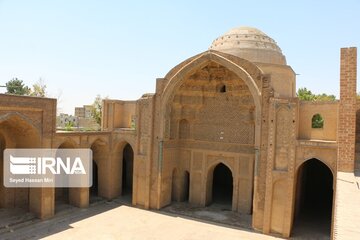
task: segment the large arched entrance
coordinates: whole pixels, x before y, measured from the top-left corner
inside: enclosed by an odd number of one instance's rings
[[[231,170],[224,164],[220,163],[214,168],[213,172],[212,183],[212,203],[221,204],[225,208],[229,210],[231,210],[232,206],[233,188],[233,178]]]
[[[126,144],[123,150],[122,167],[122,175],[121,173],[122,179],[122,187],[121,185],[122,191],[122,196],[124,196],[127,200],[131,202],[132,201],[133,179],[133,165],[134,153],[132,148],[130,144]]]
[[[191,170],[191,187],[190,201],[191,205],[204,206],[203,210],[217,213],[208,215],[223,214],[224,219],[233,214],[232,210],[244,213],[250,213],[252,199],[253,179],[252,162],[254,152],[249,153],[246,149],[259,145],[260,127],[257,120],[260,115],[260,92],[256,84],[256,79],[260,79],[260,71],[255,74],[256,66],[252,65],[253,69],[249,69],[249,62],[244,62],[240,60],[234,65],[235,59],[230,60],[216,53],[209,52],[195,57],[174,68],[166,77],[168,79],[162,95],[162,114],[160,128],[163,139],[163,161],[165,166],[172,166],[177,163],[179,168],[187,168]],[[163,168],[170,171],[164,174],[162,180],[163,187],[159,190],[161,195],[165,192],[166,196],[159,201],[159,206],[164,206],[170,203],[171,189],[170,181],[172,168]],[[249,155],[249,158],[238,165],[238,153]],[[248,179],[233,181],[239,172]],[[235,183],[242,187],[232,187]],[[234,173],[228,166],[233,167]]]
[[[330,237],[331,231],[332,210],[333,198],[333,175],[330,169],[323,163],[317,159],[311,159],[303,163],[298,170],[297,180],[295,206],[293,236],[311,237],[313,238]]]

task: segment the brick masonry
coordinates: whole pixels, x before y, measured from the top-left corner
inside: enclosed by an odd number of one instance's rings
[[[342,48],[341,51],[340,80],[340,99],[338,129],[338,171],[350,172],[354,172],[355,148],[356,118],[356,81],[357,59],[357,49],[353,47],[351,48]]]

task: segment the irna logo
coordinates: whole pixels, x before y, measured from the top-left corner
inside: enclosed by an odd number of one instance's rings
[[[50,188],[57,187],[68,187],[72,188],[85,187],[91,187],[92,183],[92,153],[91,149],[83,149],[79,148],[71,149],[37,149],[4,149],[3,168],[3,182],[5,187],[14,187],[18,188],[23,187],[37,188],[50,187]]]
[[[15,157],[10,154],[10,172],[13,174],[46,174],[50,173],[55,174],[63,174],[61,173],[70,174],[86,174],[85,169],[80,157],[76,157],[72,160],[71,157],[66,157],[65,159],[58,157]]]

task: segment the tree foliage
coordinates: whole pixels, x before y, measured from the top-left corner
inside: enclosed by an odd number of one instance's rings
[[[24,81],[17,78],[13,78],[5,84],[6,88],[7,89],[6,94],[25,95],[29,95],[31,91],[31,89],[22,82]]]
[[[315,114],[312,118],[312,128],[323,128],[324,122],[324,120],[320,114]]]
[[[102,111],[102,100],[103,100],[100,95],[97,95],[92,105],[93,107],[91,114],[91,115],[96,122],[97,123],[100,125],[101,125]]]
[[[39,81],[34,84],[33,83],[33,87],[31,91],[30,96],[41,97],[45,97],[46,95],[46,87],[47,87],[44,82],[42,78],[40,78]]]
[[[309,101],[335,101],[336,99],[335,95],[328,95],[324,93],[320,94],[314,94],[309,90],[306,88],[299,88],[297,94],[300,100]]]
[[[33,96],[38,97],[46,97],[46,86],[43,80],[40,77],[39,81],[34,84],[33,85],[32,89],[25,85],[23,81],[17,78],[13,78],[5,84],[6,88],[7,89],[6,94],[25,95]]]
[[[69,121],[65,123],[65,131],[73,131],[74,123],[71,121]]]

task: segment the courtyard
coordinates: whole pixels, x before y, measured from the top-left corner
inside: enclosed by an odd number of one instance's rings
[[[0,239],[8,240],[35,239],[132,239],[172,239],[176,240],[185,239],[252,239],[284,239],[278,236],[266,236],[251,229],[251,215],[242,214],[230,211],[225,204],[213,204],[204,208],[190,206],[186,203],[173,203],[160,211],[150,211],[130,206],[129,198],[123,197],[109,201],[99,198],[93,198],[89,208],[83,209],[63,203],[57,204],[58,211],[53,218],[43,221],[35,217],[35,215],[19,208],[15,209],[0,209]],[[328,234],[319,232],[315,224],[301,229],[297,229],[292,239],[329,239]]]
[[[164,239],[171,239],[175,240],[186,239],[230,239],[278,239],[278,238],[257,233],[245,227],[240,227],[222,224],[213,221],[219,220],[223,221],[227,219],[227,215],[216,214],[213,210],[213,216],[208,215],[199,220],[192,217],[173,213],[178,207],[172,210],[158,211],[149,211],[131,207],[124,203],[122,198],[111,201],[100,200],[93,203],[86,209],[82,209],[66,205],[62,206],[60,211],[51,219],[43,221],[39,220],[29,213],[25,214],[21,209],[2,210],[0,213],[1,224],[0,229],[0,238],[4,240],[17,239],[87,239],[155,239],[159,240]],[[6,214],[10,214],[12,218],[5,219]]]

